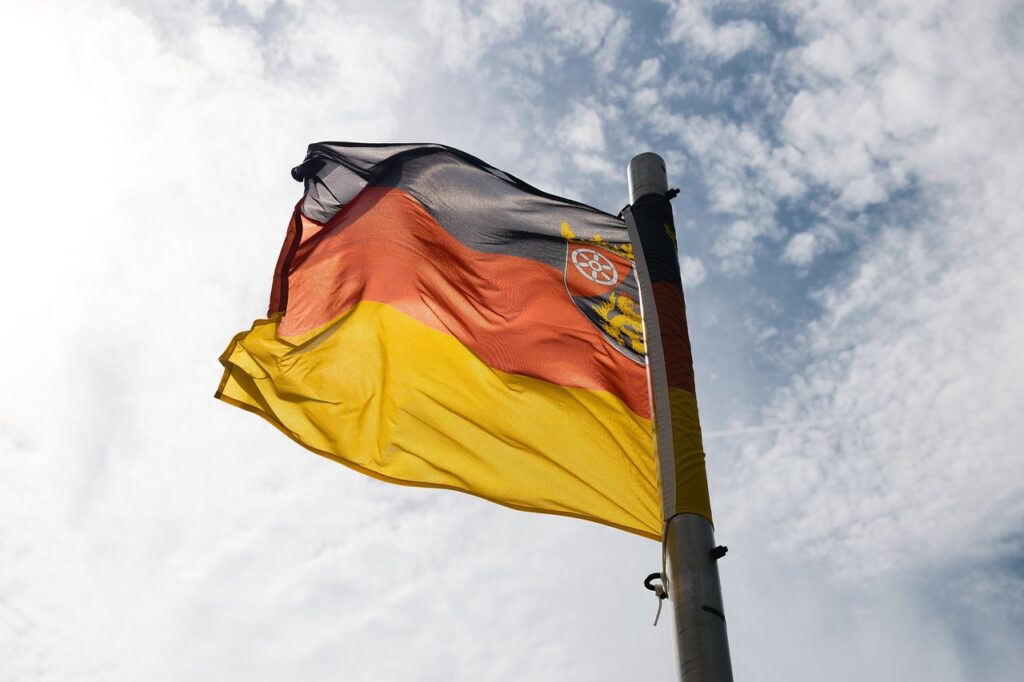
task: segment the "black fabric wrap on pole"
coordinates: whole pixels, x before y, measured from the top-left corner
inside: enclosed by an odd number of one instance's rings
[[[681,287],[681,278],[677,250],[673,216],[670,202],[664,195],[648,194],[637,199],[631,208],[634,219],[638,227],[644,254],[648,266],[652,284],[663,282],[671,283]]]

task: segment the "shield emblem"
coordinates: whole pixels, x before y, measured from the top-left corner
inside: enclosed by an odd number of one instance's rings
[[[567,240],[564,279],[566,290],[578,308],[614,348],[639,364],[646,363],[642,319],[640,314],[639,289],[632,260],[622,253],[596,242]]]

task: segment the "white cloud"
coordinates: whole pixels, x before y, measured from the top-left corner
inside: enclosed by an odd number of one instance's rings
[[[613,66],[615,57],[628,28],[628,23],[620,12],[607,3],[593,0],[534,0],[534,3],[541,11],[548,38],[576,49],[579,53],[596,56],[596,66],[602,71],[606,71]],[[610,52],[603,56],[598,53],[605,48]]]
[[[767,33],[759,23],[748,20],[737,20],[718,23],[712,18],[710,8],[700,0],[672,0],[670,3],[668,39],[673,42],[679,42],[699,55],[725,61],[747,50],[764,48],[767,43]]]
[[[661,61],[656,57],[650,57],[642,61],[637,67],[634,72],[632,85],[635,87],[645,86],[659,78],[661,73]],[[652,89],[651,92],[657,92]]]
[[[623,679],[639,668],[664,677],[673,667],[668,628],[650,631],[651,605],[637,580],[659,564],[656,544],[576,521],[519,514],[463,496],[385,486],[302,451],[266,425],[211,399],[219,373],[216,358],[231,336],[265,311],[270,272],[298,191],[287,172],[316,139],[401,140],[412,132],[468,148],[493,162],[564,175],[565,161],[519,134],[535,110],[488,101],[487,73],[460,90],[442,87],[468,78],[438,61],[439,43],[397,17],[416,17],[414,3],[367,12],[361,3],[311,5],[257,31],[196,6],[127,7],[85,3],[3,5],[0,11],[0,68],[9,98],[32,104],[11,109],[1,132],[6,156],[0,183],[13,198],[4,253],[15,254],[0,276],[11,297],[5,310],[21,329],[0,341],[6,361],[0,380],[0,679],[349,679]],[[493,25],[514,29],[516,18],[496,16]],[[462,107],[484,101],[487,117]]]
[[[514,3],[503,0],[487,0],[481,3],[463,3],[446,0],[428,0],[418,4],[418,12],[424,28],[437,39],[446,65],[458,69],[467,69],[480,64],[480,60],[499,45],[504,49],[516,49],[515,42],[520,38],[531,47],[542,63],[560,64],[569,52],[592,58],[595,68],[603,75],[614,71],[630,25],[624,14],[606,3],[593,0],[530,0],[526,2]],[[536,38],[542,38],[546,43],[534,46]]]
[[[254,20],[262,20],[266,15],[268,11],[278,0],[233,0],[234,3],[244,8]]]
[[[680,266],[682,283],[684,288],[689,289],[696,287],[702,283],[706,278],[706,270],[702,261],[698,258],[687,256],[683,256],[680,260]]]
[[[526,9],[523,5],[492,0],[483,3],[476,12],[468,11],[460,3],[443,0],[426,0],[418,5],[419,16],[426,31],[440,38],[439,43],[446,66],[464,69],[474,66],[495,41],[513,39],[522,31],[526,17]]]
[[[782,256],[783,261],[788,262],[799,267],[803,267],[809,265],[818,254],[820,247],[818,240],[815,235],[809,232],[801,232],[791,237]]]
[[[753,266],[759,238],[772,232],[771,228],[762,224],[756,224],[747,220],[740,220],[735,222],[723,231],[711,248],[711,252],[720,258],[722,271],[728,274],[739,275],[748,272]]]
[[[801,149],[807,181],[835,188],[839,205],[850,210],[880,201],[907,182],[892,171],[894,165],[916,180],[919,207],[873,220],[876,237],[857,223],[863,243],[849,272],[826,285],[817,296],[824,315],[793,341],[803,365],[765,413],[765,423],[796,423],[808,426],[782,429],[765,443],[746,445],[735,490],[760,490],[756,500],[735,498],[738,513],[773,519],[778,547],[821,559],[849,576],[874,577],[930,567],[966,567],[988,546],[991,558],[1019,556],[1021,548],[1010,541],[1024,522],[1024,500],[1019,482],[1024,476],[1018,445],[1024,435],[1014,414],[1024,395],[1017,377],[1024,375],[1019,349],[1024,340],[1024,315],[1012,302],[1024,297],[1024,279],[1018,264],[1024,257],[1024,240],[1018,221],[1024,210],[1020,192],[1024,143],[1016,122],[1024,97],[1007,68],[978,69],[968,64],[1022,64],[1022,54],[999,48],[999,12],[960,6],[942,15],[906,8],[866,28],[841,5],[832,10],[816,7],[801,30],[822,34],[811,44],[884,45],[882,57],[862,55],[852,60],[886,75],[877,83],[867,77],[804,91],[794,99],[784,123],[788,141]],[[782,259],[803,266],[826,244],[818,231],[792,235]],[[971,606],[1004,612],[1007,606],[995,598]],[[905,103],[892,93],[899,83],[914,96]],[[832,64],[827,76],[848,73]]]
[[[1004,303],[1024,296],[1024,281],[1015,265],[1024,254],[1024,241],[1009,220],[976,203],[969,211],[951,215],[953,232],[944,234],[934,222],[931,235],[891,227],[864,255],[852,281],[827,288],[822,295],[827,315],[812,327],[806,343],[812,362],[774,404],[767,420],[836,420],[832,426],[781,431],[768,447],[750,450],[748,486],[763,491],[754,507],[780,521],[779,543],[827,559],[844,572],[872,575],[923,563],[939,565],[961,563],[982,546],[995,547],[1024,521],[1019,481],[1024,479],[1024,469],[1016,445],[1024,435],[1013,415],[1024,396],[1016,379],[1024,369],[1017,347],[1024,341],[1024,317]],[[972,225],[986,225],[984,239]]]
[[[557,134],[564,139],[568,147],[582,150],[599,152],[604,150],[606,145],[601,117],[596,110],[580,103],[575,105],[570,113],[566,115],[558,125]]]
[[[580,170],[585,173],[598,175],[607,181],[615,181],[619,179],[622,173],[620,169],[615,166],[609,161],[605,157],[594,154],[577,153],[572,156],[574,165]]]

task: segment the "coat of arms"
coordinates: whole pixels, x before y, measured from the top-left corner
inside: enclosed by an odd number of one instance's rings
[[[599,235],[591,239],[579,239],[571,230],[568,223],[562,223],[562,232],[567,244],[564,278],[566,290],[578,308],[604,335],[615,348],[636,362],[642,364],[646,362],[642,318],[640,314],[639,293],[631,244],[611,244],[603,241]]]

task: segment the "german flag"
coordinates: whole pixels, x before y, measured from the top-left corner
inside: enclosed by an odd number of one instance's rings
[[[226,369],[216,397],[261,415],[307,449],[376,478],[396,483],[461,490],[516,509],[580,517],[661,540],[665,520],[681,509],[711,516],[706,494],[663,506],[655,446],[638,273],[631,239],[623,220],[582,204],[547,194],[463,152],[440,145],[378,145],[321,142],[310,146],[305,162],[292,172],[306,189],[293,214],[275,272],[268,316],[234,338],[220,360]],[[673,300],[672,334],[681,332],[684,352],[672,384],[692,397],[692,371],[681,300]],[[695,426],[685,437],[705,480],[695,398],[672,408]]]

